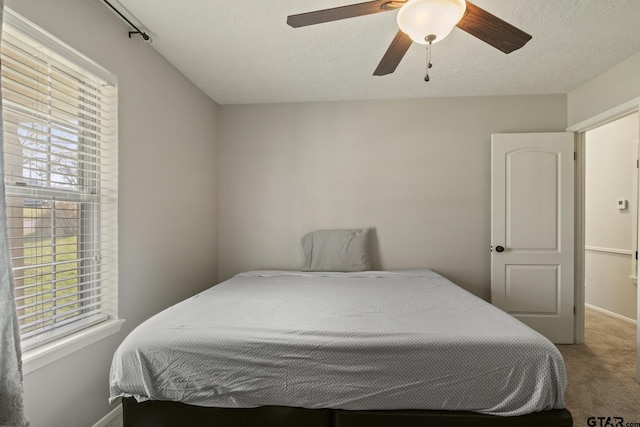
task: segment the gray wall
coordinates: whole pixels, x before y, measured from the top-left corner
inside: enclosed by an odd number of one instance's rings
[[[293,104],[221,106],[219,112],[219,279],[223,280],[241,271],[262,268],[297,269],[302,265],[302,255],[299,240],[304,233],[316,229],[372,226],[376,229],[374,269],[432,268],[486,300],[490,295],[490,139],[492,133],[563,131],[567,124],[565,95],[550,96],[488,97]]]
[[[640,96],[640,51],[634,55],[621,62],[578,88],[568,93],[568,125],[572,126]]]
[[[119,76],[119,292],[120,316],[127,320],[121,332],[25,376],[25,401],[27,414],[34,427],[86,427],[92,425],[109,412],[108,397],[108,372],[113,353],[123,337],[143,320],[171,305],[212,285],[217,278],[216,213],[216,159],[217,105],[193,85],[151,47],[137,38],[129,39],[126,28],[96,0],[6,0],[8,6]]]

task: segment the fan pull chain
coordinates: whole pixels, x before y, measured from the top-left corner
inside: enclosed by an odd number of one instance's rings
[[[432,67],[431,55],[432,49],[432,42],[435,40],[436,36],[432,34],[425,37],[426,42],[427,40],[426,70],[426,74],[424,79],[425,83],[430,81],[429,71]]]

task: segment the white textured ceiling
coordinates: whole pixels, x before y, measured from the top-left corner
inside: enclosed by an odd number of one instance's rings
[[[153,37],[153,47],[193,82],[219,104],[267,103],[394,98],[567,93],[624,59],[640,50],[640,0],[473,0],[475,4],[531,34],[534,38],[521,49],[507,55],[458,29],[433,48],[433,65],[430,83],[424,83],[425,47],[414,43],[394,74],[377,77],[372,74],[396,32],[396,11],[382,13],[295,29],[286,24],[287,15],[361,2],[344,0],[118,0]]]

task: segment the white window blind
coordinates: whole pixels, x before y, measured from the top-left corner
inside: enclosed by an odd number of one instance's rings
[[[15,298],[24,350],[28,350],[97,323],[117,316],[117,94],[114,78],[107,81],[102,77],[107,74],[96,65],[90,65],[101,72],[95,73],[85,67],[91,61],[77,53],[78,61],[73,61],[73,50],[12,14],[3,28],[1,47],[1,66],[2,108],[5,163],[4,181],[6,186],[9,235],[15,285]]]

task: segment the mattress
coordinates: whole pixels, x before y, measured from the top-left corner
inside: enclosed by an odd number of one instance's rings
[[[110,401],[123,397],[134,397],[137,401],[166,400],[211,407],[244,408],[270,405],[309,408],[328,408],[352,410],[416,409],[469,411],[502,416],[514,416],[564,407],[564,393],[567,382],[564,362],[557,348],[544,337],[512,317],[431,270],[391,272],[319,273],[276,271],[256,271],[243,273],[167,309],[139,325],[121,344],[114,355],[110,376]]]

